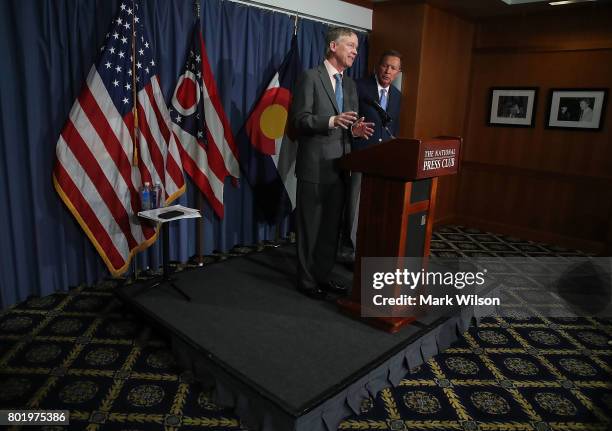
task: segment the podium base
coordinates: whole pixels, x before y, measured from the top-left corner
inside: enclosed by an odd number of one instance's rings
[[[339,298],[336,302],[341,311],[349,316],[365,322],[379,329],[381,329],[389,333],[396,333],[403,327],[408,325],[415,321],[418,318],[414,316],[388,317],[385,316],[381,317],[362,317],[361,313],[362,307],[361,303],[356,302],[349,298]]]

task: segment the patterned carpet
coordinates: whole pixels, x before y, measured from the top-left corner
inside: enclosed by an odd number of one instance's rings
[[[612,333],[612,321],[592,318],[549,318],[538,314],[537,307],[515,294],[512,316],[484,319],[478,327],[473,327],[451,348],[410,372],[398,387],[385,389],[374,398],[363,401],[361,414],[347,419],[339,426],[343,430],[609,430],[612,423],[612,347],[609,343]],[[122,306],[113,295],[114,280],[92,286],[81,286],[68,292],[28,300],[0,314],[0,408],[70,409],[70,427],[49,427],[44,429],[132,430],[245,430],[231,410],[219,408],[210,401],[210,392],[176,367],[167,342]],[[548,256],[569,257],[583,254],[579,252],[456,226],[438,229],[432,240],[432,252],[439,256]],[[244,247],[234,250],[229,257],[254,250]]]

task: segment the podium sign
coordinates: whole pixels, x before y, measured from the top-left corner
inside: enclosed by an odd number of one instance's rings
[[[342,158],[339,163],[340,168],[362,173],[361,192],[357,233],[357,244],[352,293],[350,298],[342,298],[337,302],[342,311],[357,317],[362,317],[361,290],[361,257],[398,257],[398,268],[405,257],[427,257],[429,253],[434,214],[438,176],[457,174],[460,162],[461,137],[439,137],[430,140],[396,139],[353,152]],[[404,325],[414,321],[416,317],[401,317],[390,316],[365,319],[370,323],[389,332],[396,332]]]
[[[431,140],[421,140],[400,138],[352,152],[340,159],[339,164],[341,168],[355,172],[361,172],[367,175],[410,181],[421,179],[456,174],[459,167],[459,153],[462,139],[453,137],[439,137]]]
[[[455,139],[452,140],[447,139],[443,140],[423,141],[421,145],[414,145],[415,148],[418,148],[418,163],[417,165],[420,169],[416,172],[415,179],[419,179],[439,176],[456,174],[458,169],[459,161],[458,157],[460,148],[460,141]]]

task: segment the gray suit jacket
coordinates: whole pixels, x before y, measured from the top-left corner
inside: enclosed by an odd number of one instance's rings
[[[314,183],[334,183],[339,177],[340,171],[336,165],[337,160],[350,151],[351,136],[350,131],[341,128],[329,129],[329,118],[340,113],[338,109],[332,85],[325,66],[321,64],[316,68],[305,71],[298,80],[293,96],[290,117],[290,123],[297,138],[298,148],[296,163],[296,175],[298,179]],[[358,111],[358,96],[355,82],[345,75],[343,79],[343,97],[344,111]]]

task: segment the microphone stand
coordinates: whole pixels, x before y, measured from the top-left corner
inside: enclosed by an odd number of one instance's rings
[[[393,135],[388,127],[392,120],[390,116],[380,104],[373,99],[369,101],[370,105],[374,107],[378,114],[381,120],[381,125],[392,139],[396,139],[397,138]]]
[[[391,122],[391,118],[387,114],[386,118],[382,120],[382,125],[390,137],[392,139],[396,139],[396,138],[391,132],[388,126]]]

